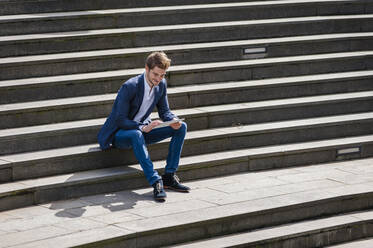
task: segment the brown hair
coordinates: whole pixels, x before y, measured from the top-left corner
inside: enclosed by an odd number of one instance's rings
[[[164,52],[152,52],[147,58],[145,62],[145,63],[149,69],[153,69],[154,67],[158,67],[164,70],[167,70],[171,63],[171,61]]]

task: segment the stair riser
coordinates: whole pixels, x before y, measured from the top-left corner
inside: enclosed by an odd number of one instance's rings
[[[337,13],[341,15],[352,14],[364,14],[368,6],[373,6],[373,3],[353,2],[346,3],[342,2],[322,3],[310,3],[279,5],[253,6],[242,6],[226,8],[191,9],[145,12],[82,16],[78,17],[50,18],[42,20],[26,20],[0,23],[0,35],[12,35],[38,33],[58,32],[84,30],[150,26],[175,24],[215,22],[257,19],[285,18],[305,16],[332,15]]]
[[[303,234],[288,235],[278,238],[271,239],[264,241],[253,242],[246,244],[235,245],[230,247],[242,247],[257,248],[258,246],[262,248],[277,248],[286,247],[290,248],[305,247],[322,247],[339,244],[350,241],[372,237],[373,233],[372,229],[373,223],[370,221],[363,221],[341,226],[329,228],[325,229],[325,228],[313,231],[310,231]]]
[[[262,87],[254,88],[246,87],[232,89],[232,88],[224,90],[211,90],[207,92],[196,92],[192,94],[185,94],[169,95],[169,101],[172,109],[178,109],[188,107],[196,107],[214,105],[245,102],[287,98],[318,95],[336,93],[345,93],[355,91],[373,90],[372,79],[370,78],[365,79],[358,79],[331,81],[323,81],[312,83],[301,83],[297,84],[268,87]]]
[[[335,138],[345,136],[352,136],[372,133],[373,128],[369,126],[373,124],[371,121],[369,124],[365,123],[353,123],[344,125],[316,127],[299,129],[300,130],[277,131],[271,130],[267,132],[252,134],[254,133],[245,133],[238,136],[216,138],[209,140],[206,139],[202,140],[197,139],[185,141],[185,146],[183,149],[183,156],[189,156],[198,155],[201,153],[209,153],[220,152],[230,150],[282,144],[292,143]],[[166,144],[163,144],[165,151],[167,155]]]
[[[0,1],[0,15],[8,15],[26,13],[58,12],[67,11],[87,10],[108,9],[123,8],[165,6],[169,6],[171,1],[163,0],[159,0],[156,2],[141,0],[120,1],[112,0],[94,0],[86,1],[64,0],[57,1],[53,0],[44,0],[34,1],[30,0],[20,1]],[[173,0],[172,5],[206,4],[209,3],[220,3],[237,2],[237,0],[211,0],[207,1],[203,0]],[[246,0],[243,2],[258,1],[256,0]]]
[[[227,136],[187,139],[183,149],[183,156],[190,156],[236,149],[241,149],[259,146],[264,146],[325,139],[337,138],[343,136],[348,136],[369,134],[373,132],[373,120],[366,120],[360,122],[358,121],[341,124],[327,125],[312,127],[295,128],[284,130],[270,130],[259,133],[248,132],[240,134],[240,136],[235,135]],[[52,158],[41,161],[23,163],[19,163],[12,167],[1,171],[2,175],[3,181],[19,180],[58,174],[76,172],[82,170],[103,168],[107,167],[137,163],[131,149],[125,150],[114,149],[108,151],[96,153],[90,153],[82,155],[76,155],[66,158]],[[161,160],[166,159],[169,142],[164,142],[150,146],[149,152],[152,160]],[[263,169],[263,165],[259,165],[254,162],[250,165],[250,169],[257,168]],[[35,140],[29,140],[25,139],[21,145],[27,143],[31,143]],[[315,163],[311,159],[308,163]],[[267,166],[273,164],[272,160]],[[44,145],[45,140],[40,142]],[[299,161],[304,161],[304,159],[299,159]],[[69,146],[67,138],[66,142]]]
[[[315,204],[311,206],[306,206],[309,204],[301,204],[299,208],[293,207],[289,207],[285,210],[278,210],[278,212],[271,210],[261,214],[256,214],[249,216],[228,217],[204,223],[192,224],[176,228],[165,228],[156,232],[148,232],[135,237],[108,239],[99,243],[90,243],[90,245],[105,248],[116,247],[135,247],[146,248],[156,246],[166,246],[196,240],[207,239],[215,236],[219,236],[239,232],[245,232],[262,227],[267,227],[279,224],[288,224],[289,220],[300,221],[309,218],[314,218],[323,217],[323,213],[330,215],[351,211],[349,207],[343,206],[338,206],[338,204],[342,205],[349,204],[354,206],[354,210],[363,210],[368,209],[372,201],[371,197],[367,196],[354,196],[353,199],[338,200],[334,199],[328,203],[323,202],[319,205]],[[372,221],[356,221],[355,223],[347,225],[340,225],[335,228],[326,228],[318,230],[305,232],[305,233],[276,238],[268,238],[263,241],[253,242],[248,244],[236,245],[227,242],[223,244],[230,247],[281,248],[285,247],[289,248],[308,247],[322,247],[360,239],[372,237]],[[328,211],[324,211],[328,208],[332,208]],[[311,214],[306,214],[308,210]],[[273,218],[275,223],[271,222]],[[76,246],[79,247],[87,247],[85,246]]]
[[[348,59],[344,58],[322,60],[302,61],[296,62],[267,64],[263,65],[256,65],[237,68],[238,67],[222,68],[215,68],[197,71],[189,71],[169,72],[168,79],[168,87],[185,85],[193,82],[195,84],[210,83],[241,80],[250,80],[282,77],[308,75],[322,73],[342,72],[367,69],[373,68],[373,57],[367,56],[368,57],[361,58],[357,57]]]
[[[319,34],[343,32],[367,32],[373,30],[373,19],[366,18],[362,19],[352,19],[332,20],[268,24],[234,26],[187,29],[163,30],[159,30],[106,35],[73,37],[67,38],[56,38],[1,42],[0,56],[4,57],[65,52],[84,51],[97,49],[124,48],[161,45],[185,43],[190,43],[216,41],[222,41],[261,38],[282,36],[303,35]]]
[[[173,65],[200,63],[241,60],[251,58],[279,57],[286,56],[307,55],[324,53],[343,52],[369,50],[373,41],[373,37],[366,37],[362,38],[356,38],[332,40],[298,42],[263,44],[244,46],[228,46],[215,48],[195,49],[191,49],[176,51],[175,50],[165,51],[172,60]],[[144,61],[149,52],[144,53],[137,53],[116,55],[100,57],[86,58],[81,58],[66,60],[45,61],[11,64],[5,64],[0,67],[0,80],[6,80],[22,78],[50,76],[67,74],[84,73],[133,68],[140,68],[144,66]],[[263,53],[244,54],[243,50],[248,48],[263,48],[267,51]]]

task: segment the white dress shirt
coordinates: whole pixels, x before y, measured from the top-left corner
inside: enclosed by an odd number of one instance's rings
[[[154,88],[159,86],[154,86],[151,88],[148,83],[146,77],[146,73],[145,71],[144,78],[144,93],[142,103],[138,112],[134,118],[134,121],[140,122],[143,117],[144,117],[148,110],[151,106],[154,101],[155,96],[154,93],[155,92]],[[144,122],[151,121],[150,114],[149,117],[148,115],[144,121]],[[144,125],[141,125],[140,127],[141,131]]]

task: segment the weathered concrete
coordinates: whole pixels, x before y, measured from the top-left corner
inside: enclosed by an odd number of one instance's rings
[[[153,26],[134,28],[125,28],[83,31],[54,33],[7,36],[0,37],[0,56],[4,57],[30,55],[65,52],[84,51],[99,49],[125,48],[146,46],[167,45],[183,43],[189,43],[233,40],[276,37],[318,34],[357,32],[361,31],[368,32],[373,31],[371,25],[367,25],[373,17],[370,13],[366,15],[360,15],[305,17],[282,18],[276,19],[205,23],[193,24],[186,24],[162,26]]]
[[[307,16],[328,15],[337,13],[341,15],[367,13],[368,6],[373,6],[372,2],[362,1],[346,1],[334,0],[324,1],[313,0],[281,1],[280,0],[273,2],[261,2],[261,4],[248,2],[216,4],[188,5],[160,7],[138,8],[88,11],[47,13],[42,16],[39,14],[35,14],[0,17],[0,35],[10,35],[34,33],[40,33],[83,30],[101,29],[166,25],[170,23],[177,24],[241,20]]]
[[[216,238],[188,245],[186,247],[218,247],[225,244],[240,244],[245,243],[255,245],[288,245],[293,248],[300,244],[317,244],[329,245],[371,236],[372,211],[356,212],[344,215],[335,215],[344,211],[356,211],[368,208],[373,204],[372,196],[372,159],[366,159],[287,169],[238,174],[221,178],[213,178],[187,182],[192,189],[191,193],[183,194],[168,191],[168,200],[162,204],[152,201],[151,190],[147,188],[103,194],[66,201],[54,202],[49,204],[2,212],[0,218],[4,219],[0,235],[4,246],[17,247],[38,247],[56,244],[60,247],[66,247],[89,244],[102,247],[112,247],[116,245],[126,244],[130,247],[148,247],[152,245],[171,245],[176,243],[210,237]],[[341,174],[341,169],[359,168],[359,172],[347,173],[353,175],[370,176],[371,180],[350,185],[333,180],[329,180],[330,176]],[[307,184],[300,184],[282,180],[285,177],[308,177]],[[221,240],[219,235],[240,231],[250,232],[225,237]],[[49,231],[33,235],[32,232],[43,230]],[[297,223],[287,224],[291,221],[302,221]],[[264,227],[268,228],[252,231]]]
[[[274,146],[260,148],[252,148],[241,150],[209,154],[183,158],[180,165],[179,174],[187,179],[198,178],[203,178],[217,175],[215,168],[220,168],[221,175],[229,174],[247,170],[261,170],[265,169],[304,165],[304,164],[328,162],[337,160],[336,151],[343,148],[360,147],[361,151],[357,156],[361,158],[372,156],[372,152],[369,147],[372,142],[372,136],[362,136],[343,139],[327,140],[323,142],[318,141]],[[21,181],[22,183],[8,183],[0,185],[1,198],[3,210],[38,203],[48,202],[53,200],[73,198],[100,192],[111,192],[116,190],[140,187],[147,185],[142,173],[139,165],[133,165],[120,167],[78,172],[57,176],[52,176],[38,179]],[[19,163],[13,163],[20,172],[26,172],[24,166],[30,167],[33,161],[25,161],[22,163],[19,159]],[[65,161],[64,162],[74,166],[82,163],[78,153],[75,160]],[[158,170],[163,171],[165,161],[158,161],[155,165]],[[97,156],[97,152],[91,152],[91,156],[102,158],[98,163],[101,167],[104,163],[103,156]],[[23,199],[28,196],[32,201],[30,202],[23,200],[17,203],[18,199]],[[39,171],[35,168],[31,169],[35,173],[42,172],[41,167]],[[272,162],[268,162],[268,158],[274,158]],[[114,150],[112,151],[109,157],[112,158]],[[322,177],[312,178],[319,180],[323,178]],[[47,164],[49,159],[44,159]],[[16,156],[12,156],[15,162]],[[67,170],[63,167],[59,169]],[[294,159],[295,155],[299,158]],[[335,180],[341,180],[336,177]],[[356,182],[362,182],[356,179]],[[54,166],[56,162],[52,162]],[[232,164],[232,168],[228,167]],[[68,156],[72,157],[69,153]]]
[[[339,95],[329,96],[327,100],[324,97],[294,98],[290,101],[285,99],[281,101],[267,101],[225,105],[218,105],[193,109],[180,109],[173,112],[180,117],[186,118],[189,131],[233,126],[240,127],[239,132],[256,130],[256,128],[244,127],[248,124],[259,123],[268,121],[267,113],[271,113],[271,121],[275,121],[302,118],[309,118],[313,116],[325,116],[330,113],[337,114],[346,114],[357,111],[369,111],[369,106],[372,101],[369,97],[365,99],[360,99],[365,96],[359,92],[354,94],[348,94],[344,97]],[[97,134],[106,118],[94,119],[37,126],[17,128],[0,130],[0,155],[71,146],[88,144],[97,142]],[[347,128],[347,126],[342,126],[346,119],[356,123],[351,123],[348,125],[354,125],[353,132],[354,135],[362,135],[371,132],[367,118],[372,114],[366,113],[367,114],[339,116],[336,118],[323,118],[326,120],[330,119],[340,126],[335,128]],[[329,122],[327,120],[326,126],[318,128],[326,129],[318,132],[319,139],[326,138],[324,135],[330,131]],[[301,120],[293,123],[317,124],[317,119],[313,120]],[[278,128],[282,124],[259,124],[260,127]],[[227,131],[220,131],[226,133],[237,132],[236,128],[228,128]],[[293,134],[286,134],[289,138],[298,136]],[[322,106],[322,113],[316,110]],[[335,129],[332,133],[335,135],[339,132]],[[158,117],[156,114],[152,114],[154,119]],[[346,102],[350,108],[341,107],[346,105]],[[322,125],[323,119],[322,117],[319,124]],[[345,135],[353,135],[346,131]],[[355,107],[351,105],[358,101]],[[268,140],[262,139],[263,144]],[[307,113],[301,110],[308,109]],[[257,144],[251,140],[252,145]],[[339,107],[342,111],[335,110]],[[311,106],[316,104],[316,108]],[[367,108],[362,108],[365,104]],[[92,111],[96,110],[93,106]],[[286,122],[285,126],[290,125]],[[289,131],[295,133],[298,131]],[[270,139],[276,139],[274,136]]]
[[[27,56],[4,58],[0,58],[0,79],[3,80],[30,77],[38,77],[93,72],[143,67],[144,59],[150,51],[165,51],[172,60],[173,65],[226,61],[239,60],[254,58],[306,55],[326,53],[369,50],[372,42],[372,33],[347,33],[345,34],[332,34],[276,38],[204,43],[151,47],[145,47],[125,49],[115,49],[95,51],[54,54],[31,56]],[[248,54],[244,54],[244,49],[256,49]],[[259,51],[255,52],[258,49],[263,49]]]
[[[116,1],[89,0],[84,2],[13,0],[3,0],[0,4],[0,13],[19,13],[27,10],[33,12],[40,7],[35,15],[0,16],[0,32],[17,35],[0,35],[0,155],[0,173],[0,247],[50,247],[54,246],[113,247],[158,247],[249,231],[249,238],[235,238],[250,244],[271,247],[302,247],[323,246],[372,236],[372,212],[355,212],[373,208],[372,159],[361,159],[373,157],[372,85],[373,54],[371,50],[373,19],[373,2],[368,0],[344,0],[246,1],[239,3],[217,0],[206,1],[204,6],[191,5],[200,1],[176,0],[171,7],[166,2]],[[170,192],[164,205],[153,201],[152,193],[131,150],[111,149],[105,152],[98,149],[95,134],[109,112],[119,86],[128,78],[143,72],[143,56],[153,50],[165,50],[174,61],[168,75],[170,103],[174,112],[187,120],[189,129],[177,174],[193,190],[188,194]],[[169,141],[165,140],[148,148],[155,167],[162,175]],[[227,236],[220,245],[231,242]],[[66,13],[81,8],[84,12]],[[354,212],[347,216],[335,216],[348,212]],[[40,13],[49,9],[56,13]]]

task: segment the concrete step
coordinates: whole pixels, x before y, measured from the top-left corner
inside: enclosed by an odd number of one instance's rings
[[[342,112],[352,112],[363,109],[367,111],[371,110],[373,93],[368,91],[369,101],[361,99],[363,95],[359,94],[345,96],[335,95],[277,100],[214,106],[186,109],[182,109],[174,111],[175,114],[186,119],[189,131],[222,127],[241,126],[242,130],[245,130],[242,125],[272,121],[301,118],[307,118],[314,117],[319,115],[323,116],[332,115]],[[0,155],[33,151],[70,146],[88,144],[97,142],[97,134],[106,118],[67,122],[62,123],[0,130]],[[316,123],[325,119],[329,123],[330,119],[337,121],[336,125],[341,131],[336,130],[328,131],[328,135],[334,135],[330,139],[343,134],[348,135],[362,135],[373,131],[369,125],[373,126],[367,119],[373,118],[370,113],[341,116],[336,118],[332,117],[315,118]],[[348,126],[353,126],[352,130],[344,131]],[[343,121],[347,121],[348,125],[342,127]],[[258,127],[262,128],[266,124],[259,124]],[[152,114],[154,119],[158,117],[156,114]],[[284,125],[291,126],[291,122]],[[318,138],[322,138],[320,132]],[[355,104],[355,108],[350,106]],[[370,123],[365,123],[364,119]],[[365,108],[361,106],[365,104]],[[263,138],[262,142],[266,142]]]
[[[90,0],[82,2],[78,2],[73,0],[61,0],[57,1],[53,0],[40,0],[36,2],[32,0],[2,0],[0,3],[0,15],[9,15],[27,13],[35,13],[58,12],[86,10],[128,8],[135,8],[167,6],[170,6],[170,1],[162,0],[155,2],[140,0],[114,1],[116,0]],[[174,5],[201,4],[227,3],[232,2],[237,2],[237,0],[175,0],[171,2]],[[258,0],[246,0],[240,2],[258,2]],[[263,2],[267,0],[259,0]]]
[[[358,135],[367,135],[372,133],[372,112],[359,114],[305,119],[238,126],[188,132],[183,150],[182,156],[194,156],[202,154],[222,152],[229,150],[249,148],[260,146],[274,145],[323,139],[330,139]],[[132,150],[126,150],[112,149],[101,152],[96,143],[85,145],[73,146],[76,137],[69,138],[63,137],[64,130],[34,133],[23,135],[26,145],[35,146],[33,140],[51,143],[56,140],[65,146],[69,145],[68,141],[72,140],[69,147],[0,156],[1,166],[0,177],[3,182],[53,175],[113,166],[128,165],[137,161],[133,155]],[[166,159],[169,140],[165,140],[157,144],[152,145],[149,152],[152,159],[157,160]],[[78,138],[91,134],[93,140],[96,133],[87,131],[81,128]],[[8,145],[14,145],[16,137],[3,137],[2,140],[11,139]],[[47,145],[40,143],[39,149],[47,149]],[[27,147],[20,142],[21,149],[27,150]],[[50,144],[50,148],[55,144]]]
[[[252,87],[252,93],[266,91],[251,85],[249,86],[247,84],[236,85],[235,91],[226,94],[220,91],[224,98],[211,101],[208,99],[200,100],[206,93],[211,98],[218,97],[213,95],[213,92],[193,92],[198,95],[193,97],[191,102],[194,103],[184,107],[191,108],[195,105],[196,110],[191,110],[174,108],[174,112],[180,116],[184,116],[189,113],[198,114],[203,115],[204,112],[209,111],[208,103],[219,104],[225,104],[224,99],[230,97],[237,97],[226,102],[241,102],[233,106],[236,108],[249,108],[256,113],[255,117],[250,115],[244,123],[251,123],[271,120],[270,118],[297,118],[319,116],[324,116],[330,114],[338,114],[371,111],[373,92],[369,91],[321,95],[316,95],[317,92],[311,92],[313,96],[286,98],[286,95],[281,97],[285,99],[272,100],[271,93],[277,89],[276,87],[268,88],[267,98],[271,100],[260,100],[255,102],[255,98],[250,99],[248,95],[242,95],[238,93],[245,94],[245,91],[237,93],[240,89],[240,87]],[[72,121],[100,118],[105,118],[110,114],[115,94],[109,95],[102,95],[41,101],[3,105],[0,106],[0,116],[2,120],[0,124],[1,129],[5,129],[30,126]],[[274,109],[273,116],[269,116],[261,109],[266,109],[271,108],[278,109],[278,106],[283,106],[282,110],[278,112]],[[182,103],[183,95],[190,92],[183,92],[179,96],[175,90],[175,99]],[[203,122],[201,118],[191,125],[202,125],[207,128],[208,122]],[[253,102],[244,104],[244,100]],[[209,109],[220,109],[213,106]],[[302,96],[302,90],[297,93]],[[280,88],[280,90],[286,90],[286,88]],[[307,110],[311,112],[302,112]],[[297,89],[301,90],[302,86]],[[222,89],[214,89],[218,91]],[[306,87],[309,85],[302,85]],[[290,113],[287,112],[291,109]]]
[[[353,76],[355,73],[349,74],[339,75],[330,82],[329,80],[335,75],[323,75],[321,78],[316,76],[312,78],[308,76],[312,83],[303,80],[307,78],[286,78],[278,80],[234,82],[227,84],[222,84],[211,91],[209,91],[213,85],[206,85],[198,87],[192,87],[188,89],[176,87],[173,92],[169,88],[171,108],[173,109],[197,107],[220,104],[259,100],[274,99],[274,97],[287,98],[308,95],[315,95],[319,93],[320,84],[325,83],[325,89],[320,93],[335,93],[334,89],[339,86],[347,86],[352,85],[355,87],[347,88],[340,88],[335,92],[348,92],[354,90],[362,90],[366,87],[371,88],[370,79],[364,78],[363,71],[361,76],[358,72],[354,75],[361,78],[357,80],[344,78],[348,81],[341,80],[338,84],[334,80],[338,80],[338,76]],[[0,124],[1,129],[70,121],[98,118],[107,117],[111,110],[116,94],[106,94],[104,95],[99,95],[30,102],[0,105],[0,115],[3,121]],[[365,111],[369,104],[372,95],[370,91],[350,93],[346,95],[336,96],[335,100],[341,99],[345,102],[350,102],[356,100],[366,103],[360,106],[353,104],[345,110],[353,112]],[[294,92],[287,93],[289,89],[298,90]],[[251,96],[260,92],[260,96],[252,97]],[[337,113],[341,113],[342,109],[336,109]],[[325,98],[321,97],[320,100],[325,102]],[[217,98],[221,93],[223,98]],[[218,95],[213,95],[218,91]],[[330,100],[334,98],[330,95]]]
[[[24,35],[0,36],[0,57],[18,56],[53,53],[83,51],[102,49],[125,48],[148,46],[218,41],[238,40],[287,36],[355,32],[368,32],[373,31],[372,26],[373,18],[373,14],[362,14],[358,15],[341,15],[300,17],[237,21],[171,25],[108,29],[67,32],[32,34]]]
[[[373,33],[361,33],[350,33],[315,35],[275,38],[218,42],[174,45],[164,46],[106,50],[42,55],[0,58],[0,80],[8,80],[22,78],[39,77],[92,72],[117,70],[144,67],[144,58],[152,51],[165,51],[172,60],[172,65],[227,61],[269,57],[274,57],[304,55],[341,52],[361,51],[370,49],[373,41]]]
[[[342,244],[336,245],[328,246],[328,248],[369,248],[373,246],[373,238],[369,238],[369,239],[360,240],[356,241],[346,242]]]
[[[335,161],[344,159],[361,158],[372,156],[373,135],[363,136],[337,139],[263,147],[207,154],[201,156],[183,157],[180,163],[179,175],[186,180],[191,178],[195,179],[240,172],[250,170],[259,170]],[[93,194],[113,192],[119,190],[143,187],[147,185],[139,165],[133,165],[86,171],[34,179],[25,180],[9,183],[0,184],[0,210],[12,209],[57,200],[74,198]],[[154,166],[161,172],[165,161],[157,161]],[[22,168],[24,174],[26,168]]]
[[[272,227],[237,234],[227,235],[206,240],[191,242],[186,244],[174,245],[171,247],[180,248],[191,248],[204,247],[208,248],[239,247],[259,247],[263,248],[272,247],[287,247],[291,248],[302,247],[323,247],[327,245],[339,244],[343,242],[355,240],[368,237],[373,237],[373,230],[370,228],[373,222],[373,211],[367,210],[368,211],[357,212],[312,220],[304,221]],[[370,248],[373,243],[370,239]],[[338,245],[335,247],[346,247]]]
[[[321,1],[319,0],[295,0],[291,1],[285,0],[279,0],[275,1],[242,2],[232,3],[207,4],[193,5],[186,5],[139,8],[101,10],[94,10],[74,12],[60,12],[40,14],[29,14],[0,16],[0,36],[37,33],[59,32],[83,30],[149,26],[166,25],[170,23],[177,24],[208,22],[231,21],[253,19],[264,19],[288,17],[312,16],[341,14],[368,14],[367,10],[373,10],[373,3],[365,0],[344,1],[338,0]]]
[[[273,238],[279,233],[267,229],[257,230],[261,228],[279,228],[298,235],[304,231],[316,238],[325,237],[322,244],[331,244],[330,241],[339,241],[371,235],[372,180],[371,159],[352,161],[253,173],[243,173],[227,177],[199,180],[187,183],[193,188],[190,194],[182,194],[169,191],[167,202],[160,204],[152,201],[151,191],[149,188],[83,197],[74,200],[54,202],[47,204],[2,212],[1,216],[3,221],[1,239],[9,247],[49,247],[58,243],[57,247],[80,247],[85,246],[108,247],[162,247],[166,245],[174,245],[179,243],[241,232],[262,232],[262,238]],[[335,216],[346,212],[350,216]],[[333,233],[336,228],[343,233]]]
[[[364,74],[363,70],[369,70],[373,69],[373,51],[361,51],[357,52],[335,53],[284,57],[267,58],[252,60],[229,61],[223,62],[180,65],[172,66],[168,71],[167,81],[170,88],[176,86],[244,80],[253,80],[267,78],[274,78],[338,72],[359,71]],[[125,81],[134,76],[143,73],[143,68],[131,69],[79,74],[9,80],[0,81],[0,98],[2,103],[6,103],[41,100],[55,98],[111,93],[116,92]]]

